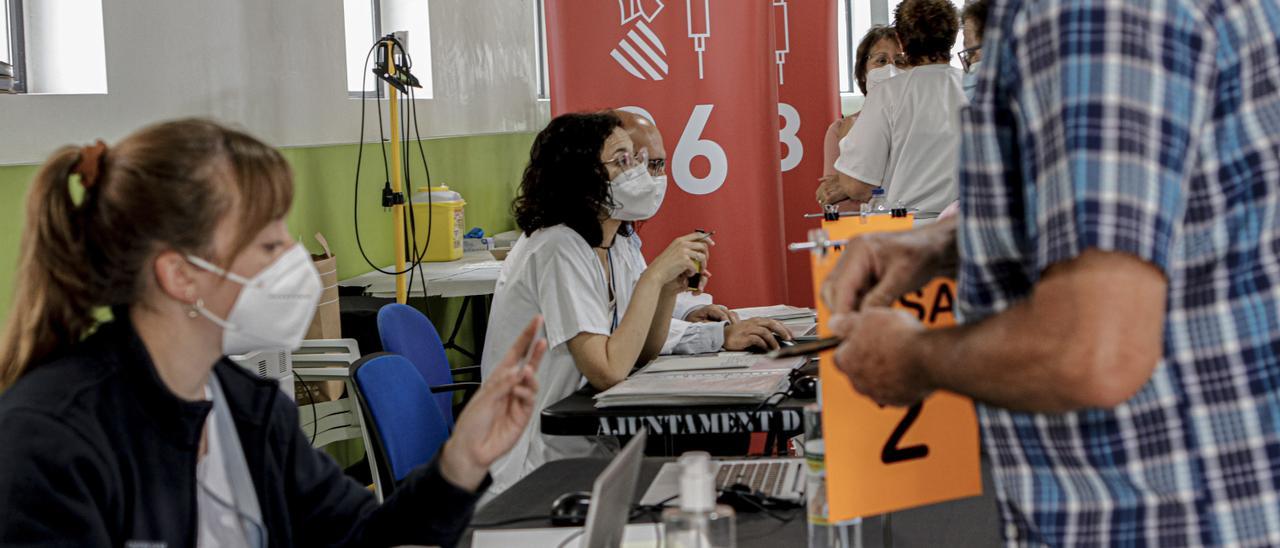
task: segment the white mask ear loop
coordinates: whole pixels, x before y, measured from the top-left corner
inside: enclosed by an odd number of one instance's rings
[[[243,286],[249,285],[249,280],[243,277],[225,270],[199,257],[192,255],[186,255],[187,260],[197,267],[206,271],[223,277]],[[188,315],[194,319],[197,315],[202,316],[225,330],[237,330],[233,324],[215,315],[206,308],[202,298],[197,298]]]
[[[198,298],[193,306],[193,313],[197,313],[225,330],[237,330],[235,326],[229,322],[216,316],[205,307],[203,300]]]
[[[250,280],[234,273],[225,270],[197,256],[191,255],[186,255],[187,260],[196,266],[211,273],[222,276],[243,286],[248,285]]]

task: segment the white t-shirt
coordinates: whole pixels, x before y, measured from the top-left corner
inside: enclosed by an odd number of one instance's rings
[[[961,110],[967,103],[962,86],[963,71],[948,65],[926,65],[911,69],[880,84],[867,97],[857,122],[847,136],[840,141],[840,155],[835,164],[838,171],[868,184],[885,188],[888,203],[891,207],[900,202],[906,207],[920,209],[919,216],[935,216],[958,197],[957,181]]]
[[[496,496],[546,462],[563,458],[608,455],[617,445],[615,440],[568,436],[545,436],[540,433],[540,411],[570,395],[585,383],[567,346],[568,341],[581,333],[611,335],[614,318],[608,299],[608,284],[605,271],[594,251],[581,236],[564,224],[539,230],[518,239],[504,262],[495,290],[482,361],[482,375],[487,378],[506,354],[523,329],[535,315],[542,314],[544,321],[541,335],[547,339],[548,348],[537,374],[540,387],[535,411],[522,437],[508,454],[498,460],[490,470],[494,481],[485,498]],[[633,285],[615,283],[618,322],[630,300]],[[615,269],[623,262],[615,259]],[[615,271],[615,282],[620,273]]]
[[[580,373],[566,343],[581,333],[610,335],[623,318],[646,265],[639,237],[616,236],[609,253],[616,301],[612,307],[608,301],[608,275],[594,251],[579,234],[562,224],[519,237],[505,260],[495,290],[481,366],[484,379],[492,373],[529,321],[539,313],[545,318],[541,335],[547,339],[548,349],[537,375],[540,387],[535,412],[520,441],[490,469],[494,482],[483,500],[488,501],[548,461],[566,458],[609,455],[618,448],[617,440],[611,437],[544,436],[540,432],[540,412],[585,386],[585,377]],[[693,353],[719,350],[723,342],[723,325],[718,323],[693,324],[674,318],[663,351]],[[710,296],[679,297],[672,315],[682,318],[696,307],[710,303]]]

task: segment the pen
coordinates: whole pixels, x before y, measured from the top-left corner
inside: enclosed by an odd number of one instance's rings
[[[814,341],[797,344],[793,346],[780,348],[766,354],[766,359],[777,359],[802,356],[811,356],[836,347],[841,344],[842,338],[833,336]]]
[[[539,341],[543,340],[543,339],[535,337],[528,346],[524,355],[521,360],[518,371],[523,371],[528,366],[535,348]]]

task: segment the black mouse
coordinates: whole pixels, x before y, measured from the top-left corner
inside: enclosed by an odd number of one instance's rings
[[[585,524],[591,500],[591,492],[570,492],[559,496],[553,503],[551,513],[551,521],[554,526],[581,526]]]
[[[792,380],[790,393],[791,397],[802,399],[816,399],[819,377],[815,375],[800,375]]]

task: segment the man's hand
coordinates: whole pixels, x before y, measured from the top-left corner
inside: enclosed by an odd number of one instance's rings
[[[440,464],[441,473],[448,481],[468,491],[475,491],[484,479],[491,465],[500,457],[508,452],[521,437],[535,409],[538,386],[535,375],[547,345],[545,340],[534,340],[542,323],[541,316],[532,320],[495,370],[485,381],[458,418],[454,432],[441,451]],[[527,354],[529,358],[527,364],[523,363]]]
[[[724,349],[728,351],[737,351],[755,348],[767,351],[779,349],[778,340],[791,340],[790,332],[781,322],[766,318],[752,318],[750,319],[725,325],[724,332],[725,336]]]
[[[907,232],[869,234],[855,238],[846,246],[839,263],[823,284],[822,299],[834,315],[877,307],[888,307],[902,295],[919,288],[933,278],[955,267],[955,218]]]
[[[722,305],[711,304],[698,307],[689,312],[684,319],[689,322],[697,323],[726,321],[730,323],[735,323],[739,321],[738,315],[727,307]]]
[[[830,325],[834,333],[844,339],[835,352],[836,366],[848,376],[855,390],[882,405],[910,406],[924,399],[933,389],[922,366],[916,357],[914,339],[926,329],[914,316],[903,311],[881,308],[834,317]]]

